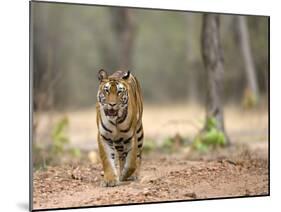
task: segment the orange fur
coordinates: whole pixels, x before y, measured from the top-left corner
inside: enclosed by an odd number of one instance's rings
[[[139,175],[141,160],[141,156],[137,157],[141,154],[141,150],[138,146],[137,127],[142,128],[141,130],[142,138],[143,136],[142,118],[143,108],[141,89],[138,80],[131,74],[126,80],[121,77],[124,72],[118,71],[112,75],[107,77],[105,72],[104,74],[99,86],[99,93],[105,84],[109,82],[115,85],[114,83],[121,83],[125,86],[128,93],[128,105],[127,118],[132,120],[129,121],[130,125],[130,132],[132,133],[132,137],[130,145],[131,148],[130,151],[126,157],[126,162],[119,160],[119,172],[116,172],[117,168],[110,161],[109,154],[107,153],[105,141],[100,132],[101,121],[102,117],[101,113],[102,109],[100,104],[98,101],[96,106],[97,114],[98,138],[98,142],[100,157],[102,162],[104,173],[104,184],[107,186],[113,186],[118,185],[119,181],[123,181],[131,177],[135,178]],[[105,102],[111,102],[118,103],[121,101],[119,95],[118,97],[116,86],[111,86],[108,95],[105,96]],[[111,131],[117,132],[113,136],[119,136],[121,130],[121,125],[116,124],[116,128]],[[143,139],[138,139],[141,140],[141,144]]]

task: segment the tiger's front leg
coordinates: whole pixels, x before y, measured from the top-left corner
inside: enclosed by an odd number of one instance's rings
[[[143,130],[142,125],[139,128],[138,132],[137,130],[137,152],[136,165],[136,169],[134,173],[131,177],[132,180],[137,180],[139,177],[141,165],[142,156],[143,140],[144,134]]]
[[[130,150],[127,154],[125,158],[125,160],[123,164],[123,167],[120,173],[120,181],[122,181],[129,180],[129,179],[136,170],[137,166],[137,144],[136,137],[135,135],[133,139],[132,137],[132,141]]]
[[[142,156],[143,141],[144,135],[142,123],[136,132],[136,147],[137,145],[136,165],[135,163],[136,167],[135,170],[132,175],[127,178],[127,180],[137,180],[139,177],[141,164]]]
[[[116,166],[115,159],[116,156],[112,141],[108,140],[106,140],[99,135],[98,136],[98,142],[100,157],[102,163],[104,174],[104,180],[102,185],[108,187],[110,187],[115,186],[119,184],[119,179],[118,179]]]

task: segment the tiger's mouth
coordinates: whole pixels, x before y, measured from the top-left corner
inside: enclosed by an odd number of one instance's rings
[[[106,109],[104,110],[106,115],[107,116],[114,117],[118,115],[118,110],[110,109]]]

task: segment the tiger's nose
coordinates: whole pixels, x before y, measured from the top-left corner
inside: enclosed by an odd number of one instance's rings
[[[117,104],[115,103],[109,103],[110,106],[113,107]]]

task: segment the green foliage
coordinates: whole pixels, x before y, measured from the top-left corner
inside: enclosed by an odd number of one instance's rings
[[[193,148],[199,151],[204,152],[208,151],[211,148],[221,147],[225,145],[226,143],[226,138],[223,132],[217,128],[217,122],[215,118],[211,117],[206,120],[206,125],[205,130],[195,137],[193,144]]]
[[[46,168],[46,161],[44,157],[44,152],[43,148],[37,145],[33,142],[32,146],[32,150],[33,168],[36,170],[40,168]]]
[[[42,168],[47,168],[45,167],[51,164],[57,164],[61,163],[66,160],[64,159],[72,160],[76,159],[81,158],[81,154],[80,149],[68,146],[70,142],[70,141],[69,137],[67,133],[67,129],[69,125],[69,121],[67,117],[64,117],[56,123],[53,128],[51,135],[51,139],[52,141],[51,145],[46,148],[39,147],[39,146],[34,144],[33,149],[33,153],[34,157],[33,162],[35,169]]]
[[[52,153],[56,155],[64,152],[65,145],[68,144],[69,144],[69,139],[66,134],[66,128],[68,127],[69,123],[68,119],[69,118],[65,117],[62,119],[55,125],[51,136],[52,138],[53,143],[52,148]]]
[[[161,147],[161,149],[162,149],[166,152],[171,153],[173,151],[174,147],[174,143],[172,139],[170,138],[166,138],[163,143]]]
[[[215,118],[211,117],[212,118],[207,118],[206,123],[206,127],[207,131],[211,130],[212,129],[217,128],[217,122]]]
[[[55,125],[51,135],[53,143],[52,142],[51,153],[54,156],[52,157],[56,157],[69,154],[71,156],[76,157],[80,157],[81,155],[81,153],[79,149],[77,148],[70,148],[66,149],[66,146],[70,143],[69,138],[67,134],[67,129],[69,125],[69,121],[67,117],[64,117]]]
[[[194,141],[193,145],[193,149],[197,150],[201,152],[207,152],[208,150],[208,146],[203,143],[201,138],[198,136],[197,136]]]
[[[164,152],[167,153],[171,153],[181,151],[186,147],[190,145],[190,142],[188,138],[186,136],[185,138],[183,137],[178,133],[177,132],[174,136],[165,138],[161,144],[159,148],[159,150]]]
[[[69,152],[72,156],[80,158],[78,157],[81,157],[81,153],[80,149],[76,148],[72,148],[68,150],[70,151]]]
[[[143,150],[144,153],[149,153],[154,150],[155,150],[157,146],[155,141],[151,139],[148,139],[144,141]]]

